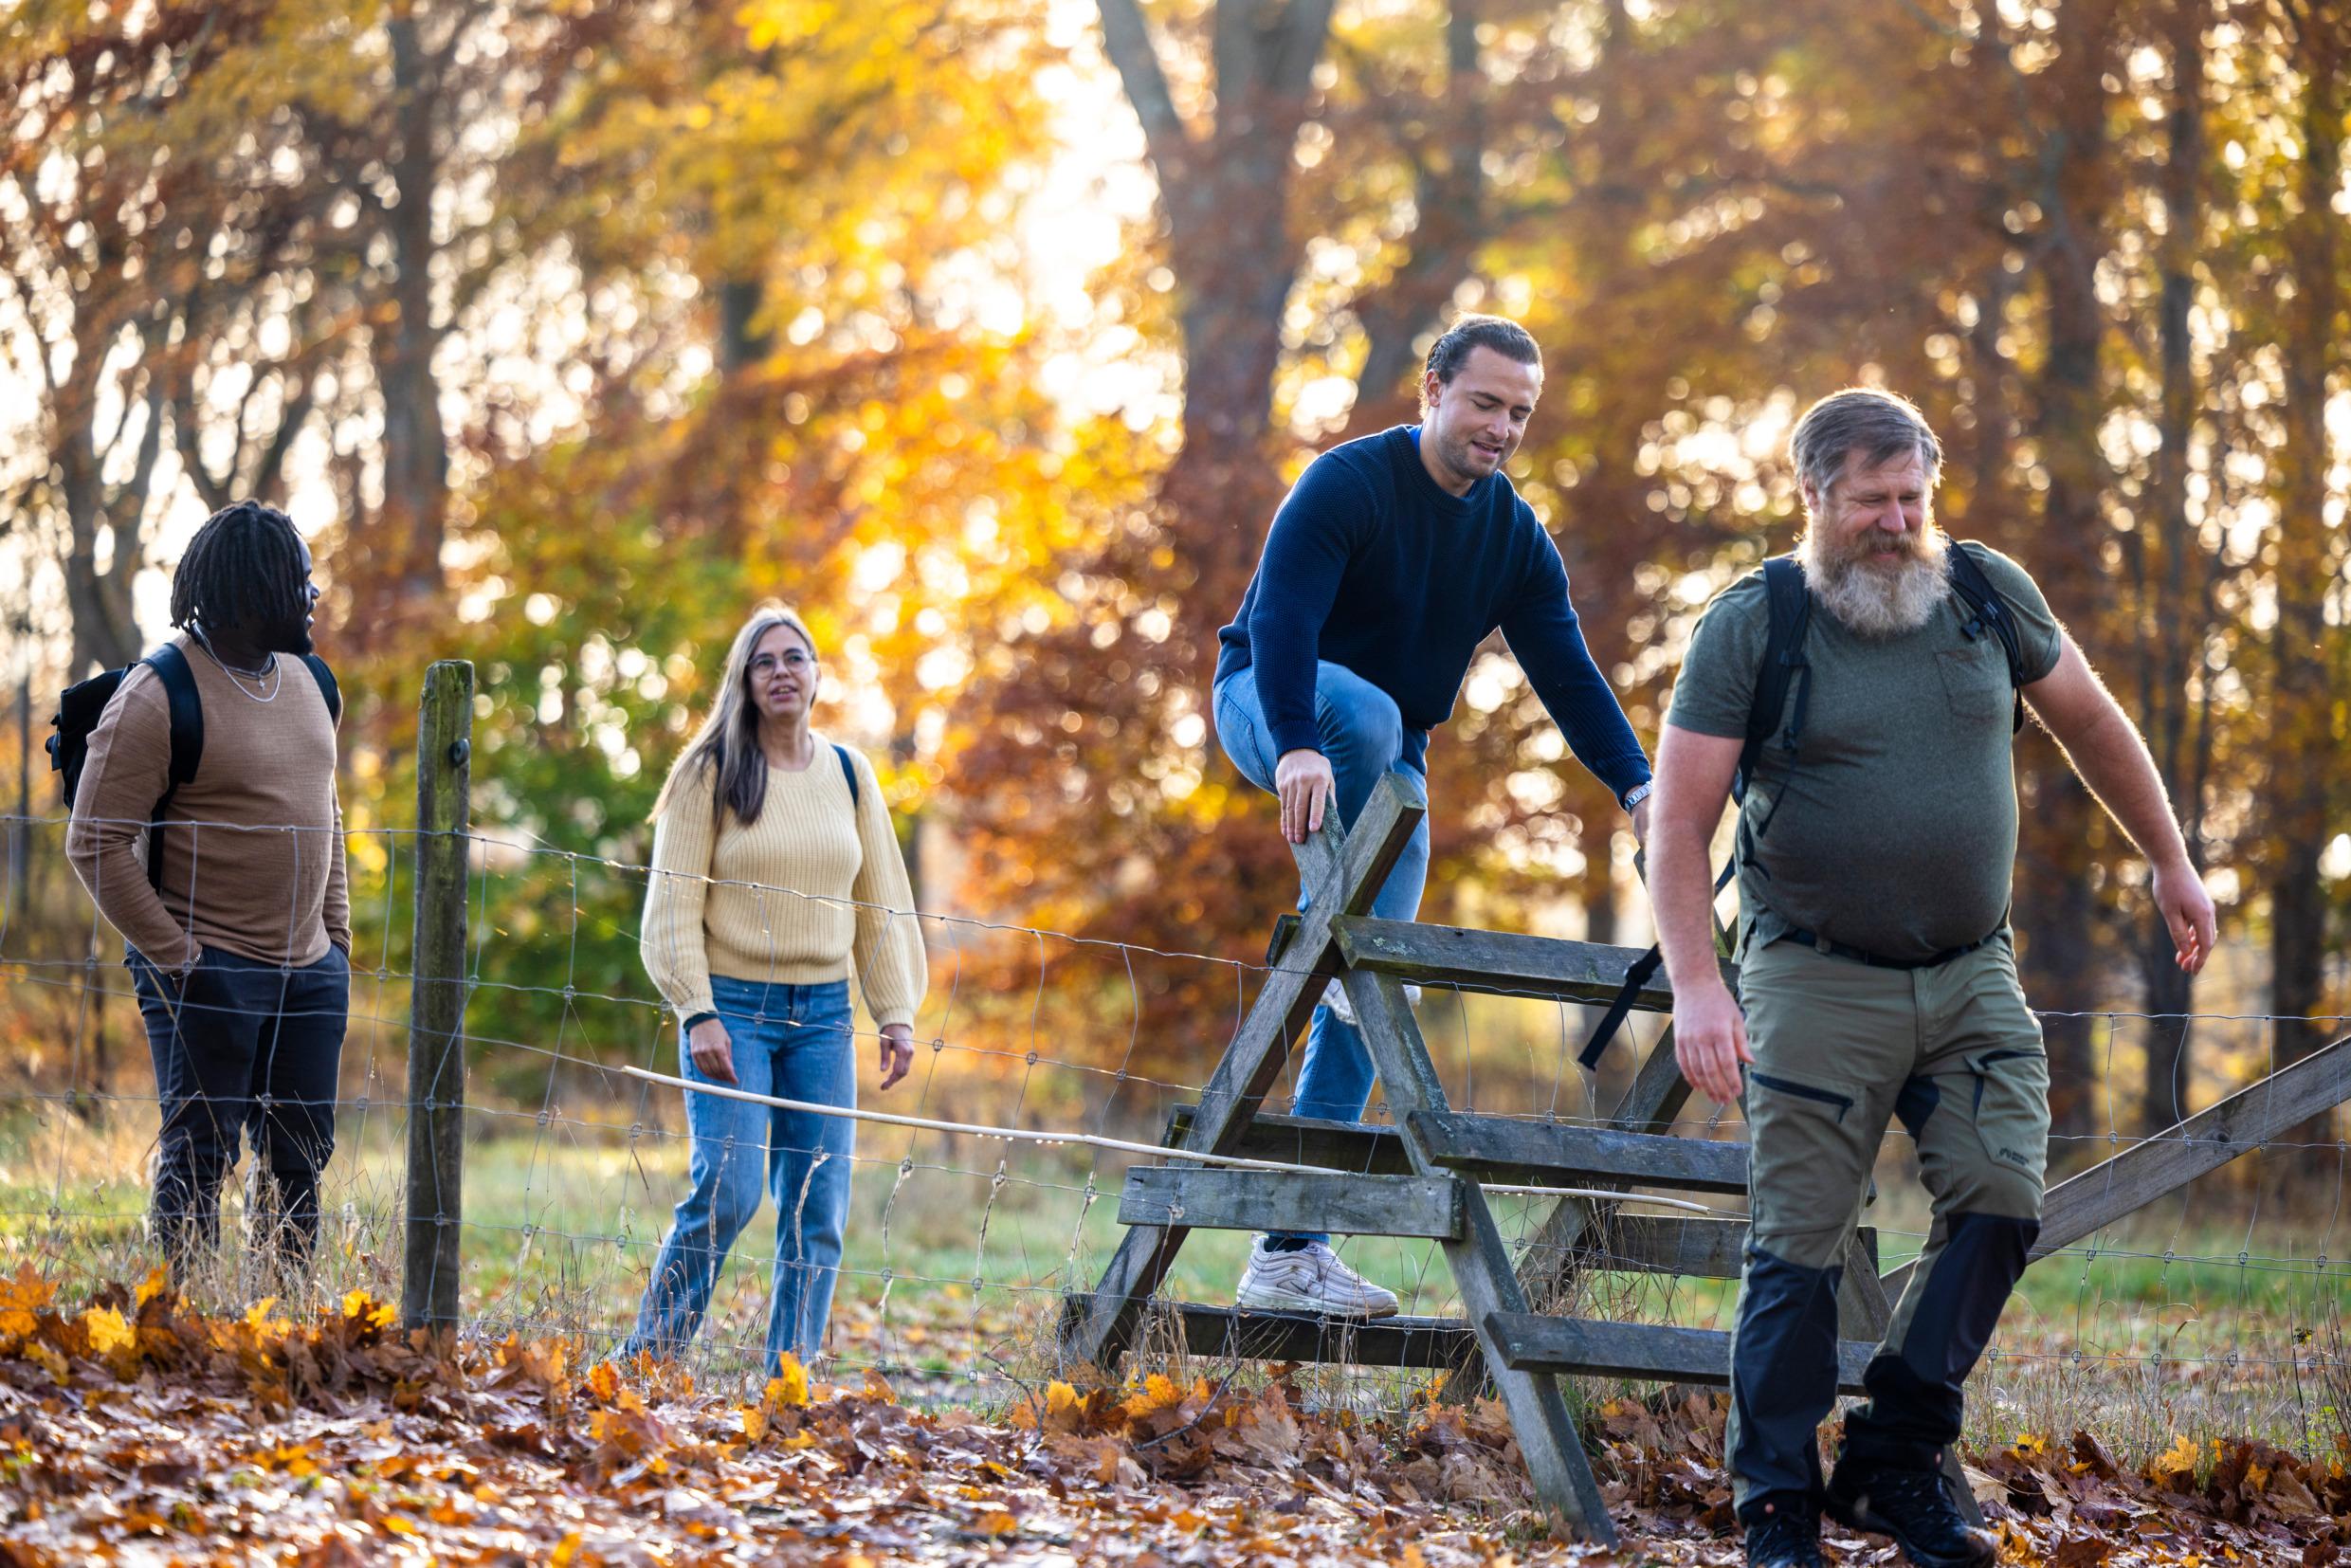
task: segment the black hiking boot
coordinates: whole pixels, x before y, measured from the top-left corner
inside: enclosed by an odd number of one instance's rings
[[[1988,1533],[1969,1526],[1949,1494],[1946,1480],[1940,1468],[1907,1468],[1843,1459],[1830,1480],[1825,1505],[1832,1518],[1855,1530],[1890,1537],[1918,1568],[1988,1568],[1996,1557],[1996,1542]]]
[[[1745,1524],[1745,1559],[1750,1568],[1826,1568],[1820,1549],[1817,1511],[1809,1505],[1775,1509],[1749,1520]]]

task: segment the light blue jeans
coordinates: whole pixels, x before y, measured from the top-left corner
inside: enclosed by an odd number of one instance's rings
[[[1332,766],[1340,825],[1351,829],[1382,774],[1395,773],[1412,799],[1427,805],[1425,757],[1429,732],[1407,727],[1393,698],[1342,665],[1324,661],[1318,664],[1315,707],[1321,753]],[[1291,1112],[1300,1116],[1358,1122],[1368,1103],[1375,1070],[1359,1031],[1321,1005],[1314,1011],[1306,1049],[1296,1081]],[[1220,744],[1245,778],[1271,793],[1279,756],[1263,713],[1253,668],[1235,673],[1215,686],[1212,704]],[[1430,830],[1425,815],[1371,905],[1373,917],[1405,921],[1415,920],[1430,863]],[[1303,1234],[1298,1239],[1326,1241],[1324,1234]]]
[[[765,1350],[771,1373],[787,1350],[809,1363],[822,1348],[841,1256],[850,1192],[855,1121],[687,1091],[685,1098],[691,1142],[690,1193],[677,1205],[624,1355],[679,1356],[700,1326],[720,1268],[736,1239],[769,1194],[777,1206],[773,1290]],[[845,1107],[857,1103],[853,1019],[847,980],[808,986],[712,977],[715,1007],[729,1035],[738,1086],[754,1093]],[[714,1082],[696,1066],[681,1038],[682,1076],[702,1083]]]

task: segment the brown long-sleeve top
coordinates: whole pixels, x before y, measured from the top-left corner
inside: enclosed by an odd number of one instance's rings
[[[175,639],[191,669],[203,711],[203,748],[194,776],[175,793],[164,817],[160,888],[148,881],[147,822],[169,784],[170,705],[160,678],[142,663],[126,675],[93,730],[67,834],[67,855],[100,910],[132,948],[166,971],[191,964],[200,947],[216,947],[257,961],[306,965],[323,957],[330,943],[350,950],[351,935],[341,816],[336,789],[337,728],[317,682],[299,657],[278,655],[276,673],[239,684],[185,634]]]
[[[855,802],[831,743],[818,734],[811,765],[797,772],[769,767],[766,797],[757,822],[747,826],[719,806],[708,767],[688,760],[657,824],[640,950],[648,974],[682,1021],[715,1010],[709,976],[797,984],[824,983],[847,977],[851,958],[876,1024],[912,1023],[927,988],[924,949],[904,864],[873,768],[862,752],[848,750],[860,782]]]

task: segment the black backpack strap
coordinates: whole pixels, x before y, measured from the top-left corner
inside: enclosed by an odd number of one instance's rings
[[[851,754],[846,747],[836,742],[833,746],[845,776],[851,798],[853,810],[861,806],[860,786]]]
[[[1759,769],[1765,747],[1777,729],[1792,758],[1798,750],[1809,702],[1811,672],[1804,651],[1813,604],[1800,564],[1791,555],[1768,558],[1762,567],[1770,612],[1767,643],[1759,667],[1733,787],[1734,796],[1742,802]],[[1781,720],[1792,685],[1796,696],[1782,731]]]
[[[1808,710],[1811,671],[1803,651],[1811,615],[1811,598],[1800,564],[1791,555],[1767,558],[1763,570],[1769,611],[1769,629],[1732,787],[1733,798],[1742,804],[1760,766],[1764,748],[1777,729],[1793,769]],[[1595,1067],[1638,998],[1662,965],[1662,948],[1653,945],[1629,966],[1622,985],[1589,1037],[1577,1060],[1586,1070]],[[1742,822],[1737,848],[1713,884],[1717,896],[1730,883],[1745,845],[1745,830]],[[1792,685],[1795,692],[1794,709],[1780,724]],[[1758,830],[1769,825],[1770,812]]]
[[[2021,634],[2011,609],[1991,582],[1972,550],[1962,541],[1954,541],[1947,552],[1948,571],[1953,589],[1970,611],[1962,624],[1962,632],[1971,642],[1989,632],[1997,638],[2007,662],[2014,696],[2012,731],[2021,731],[2025,718],[2021,690],[2025,681]]]
[[[1647,987],[1662,964],[1662,948],[1653,944],[1628,967],[1624,980],[1608,1010],[1595,1027],[1578,1057],[1579,1065],[1587,1070],[1595,1068],[1628,1016],[1640,992]]]
[[[339,724],[342,709],[338,684],[330,667],[322,658],[314,653],[301,655],[319,688],[330,714],[331,721]]]
[[[148,871],[151,884],[160,889],[163,817],[178,788],[193,779],[202,757],[204,729],[201,702],[192,671],[180,647],[167,643],[141,661],[156,674],[165,691],[169,712],[169,758],[166,789],[151,810],[148,850]]]

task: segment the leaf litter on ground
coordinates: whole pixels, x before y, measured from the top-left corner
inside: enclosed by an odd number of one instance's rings
[[[909,1409],[878,1376],[847,1388],[815,1382],[793,1360],[753,1398],[699,1388],[674,1365],[591,1360],[560,1340],[471,1342],[396,1329],[394,1309],[358,1290],[303,1321],[265,1300],[235,1318],[199,1315],[156,1277],[63,1308],[54,1285],[27,1267],[0,1280],[0,1563],[9,1568],[106,1562],[608,1564],[1103,1562],[1136,1565],[1378,1562],[1415,1568],[1541,1563],[1732,1563],[1740,1559],[1722,1463],[1723,1402],[1708,1393],[1607,1401],[1594,1412],[1588,1435],[1621,1544],[1612,1552],[1567,1539],[1539,1508],[1500,1403],[1423,1398],[1399,1419],[1310,1409],[1286,1367],[1226,1377],[1056,1380],[995,1412]],[[2085,1431],[2065,1443],[2025,1437],[1969,1469],[2007,1564],[2332,1563],[2351,1538],[2351,1483],[2342,1454],[2321,1463],[2260,1444],[2189,1444],[2131,1470]],[[1891,1562],[1888,1542],[1831,1530],[1832,1561]]]

